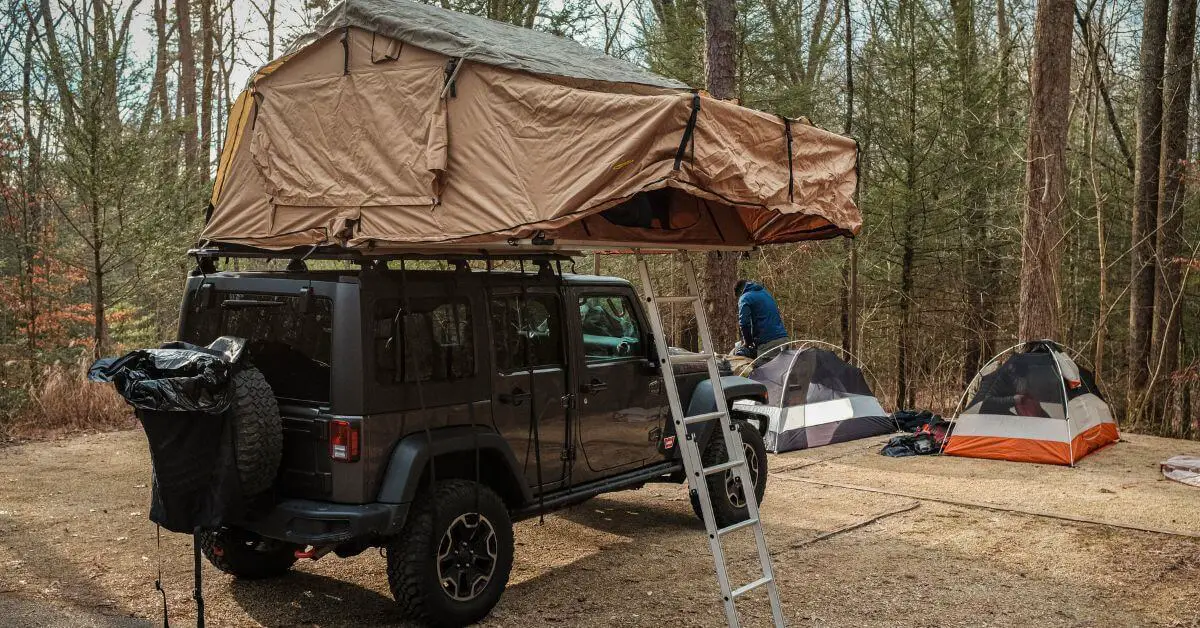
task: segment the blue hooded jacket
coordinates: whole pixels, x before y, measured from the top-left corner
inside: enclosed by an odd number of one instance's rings
[[[755,346],[785,337],[787,333],[774,298],[764,287],[756,283],[747,281],[743,291],[738,300],[738,320],[744,341]]]

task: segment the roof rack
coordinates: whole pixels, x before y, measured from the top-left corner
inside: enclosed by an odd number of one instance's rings
[[[416,249],[408,251],[390,251],[383,254],[335,246],[300,247],[278,250],[270,250],[238,245],[223,244],[219,246],[206,246],[189,249],[187,255],[198,260],[224,258],[296,260],[335,260],[366,263],[409,260],[571,260],[570,252],[560,251],[539,251],[526,248],[502,249]]]
[[[188,255],[199,260],[205,258],[315,259],[340,260],[365,263],[396,260],[433,260],[456,259],[486,260],[553,259],[564,260],[592,253],[603,254],[669,254],[683,251],[696,252],[716,251],[731,252],[749,252],[757,247],[715,244],[705,245],[650,242],[626,242],[549,239],[539,234],[533,237],[471,244],[436,244],[389,248],[352,249],[340,245],[308,246],[277,250],[225,243],[205,243],[188,251]]]

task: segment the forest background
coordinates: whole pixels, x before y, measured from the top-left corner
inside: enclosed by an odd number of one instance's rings
[[[1200,166],[1200,81],[1195,81],[1196,0],[442,0],[442,6],[568,37],[753,108],[793,117],[857,138],[861,150],[858,200],[866,225],[857,239],[770,247],[746,257],[709,257],[704,263],[707,298],[721,344],[733,339],[731,278],[738,275],[762,282],[776,295],[792,336],[839,344],[865,366],[889,406],[951,412],[965,385],[992,355],[1024,339],[1051,337],[1070,347],[1078,362],[1093,370],[1126,430],[1200,439]],[[253,69],[280,55],[290,40],[332,7],[327,0],[0,0],[0,320],[0,434],[16,436],[130,425],[130,413],[109,387],[84,385],[83,370],[92,358],[174,339],[188,248],[196,243],[230,106]],[[628,261],[608,258],[579,262],[620,276],[633,273]]]

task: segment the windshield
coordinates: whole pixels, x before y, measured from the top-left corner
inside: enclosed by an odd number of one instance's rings
[[[332,304],[329,299],[318,297],[310,299],[306,312],[301,312],[301,296],[224,292],[218,292],[213,307],[201,307],[196,299],[186,317],[183,340],[199,345],[207,345],[220,336],[235,336],[247,339],[247,357],[264,375],[277,397],[323,403],[330,402],[330,359],[332,328]]]

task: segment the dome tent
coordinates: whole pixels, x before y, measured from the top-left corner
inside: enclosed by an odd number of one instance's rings
[[[942,452],[949,455],[1051,464],[1072,465],[1090,453],[1117,440],[1119,436],[1115,421],[1090,372],[1077,366],[1060,345],[1050,340],[1038,340],[1013,347],[1018,350],[1000,364],[999,359],[1013,349],[1002,352],[985,365],[973,382],[977,387],[974,396],[962,412],[953,419],[952,432]]]
[[[768,403],[764,405],[751,402],[735,402],[734,409],[766,416],[768,423],[766,442],[767,450],[777,453],[820,446],[894,432],[897,428],[894,420],[873,394],[861,370],[838,357],[833,351],[815,346],[812,341],[793,341],[757,359],[747,376],[764,384],[768,390]]]
[[[802,121],[783,118],[719,100],[567,39],[409,0],[343,0],[283,55],[257,71],[232,108],[201,244],[282,251],[331,246],[377,256],[402,251],[506,250],[528,243],[548,249],[573,250],[581,243],[616,248],[651,245],[716,251],[855,234],[862,218],[852,199],[857,179],[855,142]]]

